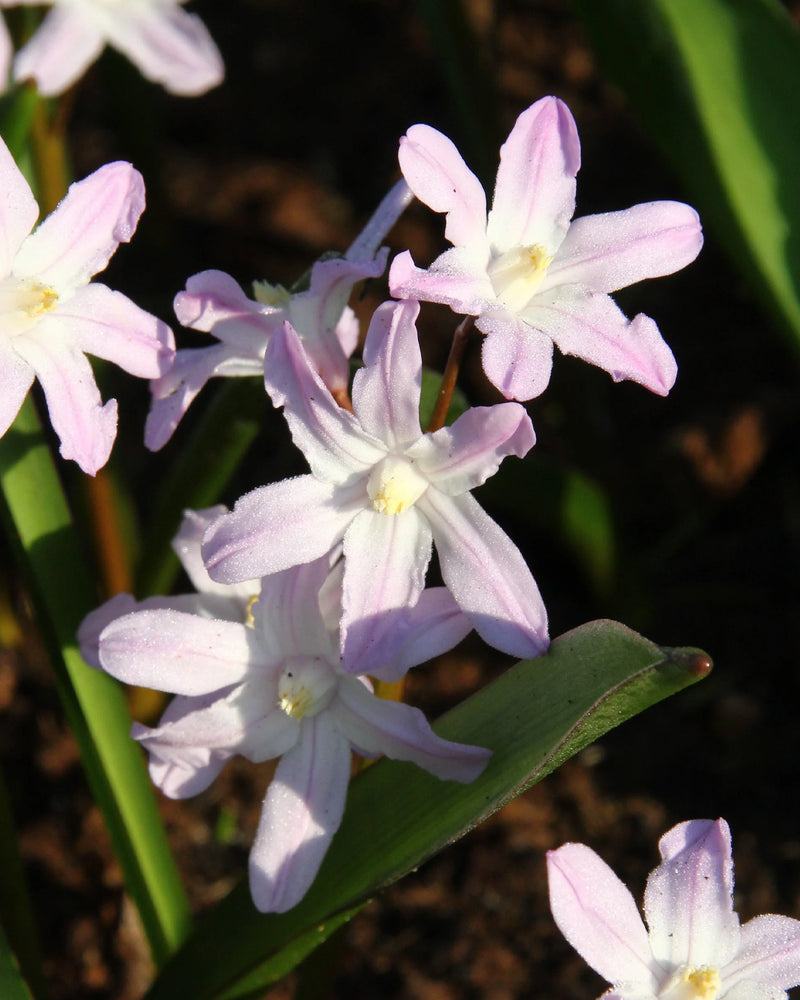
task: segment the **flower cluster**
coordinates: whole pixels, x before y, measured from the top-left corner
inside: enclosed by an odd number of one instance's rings
[[[772,914],[759,916],[742,925],[733,909],[733,868],[730,831],[724,819],[686,821],[669,830],[658,843],[662,862],[648,877],[644,900],[645,928],[631,893],[608,866],[584,844],[567,844],[547,855],[551,908],[555,921],[567,940],[612,987],[604,997],[621,1000],[784,1000],[787,989],[800,984],[800,920]]]
[[[663,394],[669,390],[676,366],[653,321],[643,315],[627,321],[606,293],[636,280],[675,271],[693,259],[703,242],[697,215],[684,204],[658,203],[571,222],[580,151],[574,121],[563,102],[545,97],[521,115],[502,151],[493,207],[487,219],[483,191],[448,139],[425,125],[414,126],[400,144],[403,177],[344,257],[316,263],[307,288],[292,291],[258,282],[251,300],[231,276],[210,270],[190,278],[174,304],[180,323],[212,334],[216,344],[179,352],[155,381],[146,437],[151,449],[163,446],[208,378],[259,373],[308,463],[308,474],[258,487],[227,510],[190,513],[175,542],[198,594],[136,602],[127,594],[113,599],[86,620],[79,636],[88,661],[129,683],[155,687],[176,694],[157,728],[135,727],[133,735],[148,750],[152,778],[168,796],[183,797],[204,789],[236,752],[254,761],[281,758],[266,797],[249,869],[253,898],[261,910],[283,911],[296,904],[308,888],[343,814],[351,751],[412,761],[443,779],[472,781],[484,770],[490,751],[442,741],[415,708],[375,698],[369,678],[396,682],[413,666],[451,648],[473,627],[488,644],[517,657],[541,656],[549,645],[546,611],[534,578],[516,546],[471,495],[509,456],[524,457],[536,440],[530,418],[520,402],[544,390],[550,375],[552,344]],[[422,364],[416,325],[422,301],[443,302],[472,317],[484,335],[484,370],[509,401],[469,409],[452,423],[423,430],[420,423]],[[363,363],[350,383],[350,358],[358,341],[358,323],[346,303],[356,282],[382,274],[389,252],[379,246],[412,194],[447,217],[445,233],[454,247],[421,271],[404,252],[391,265],[389,284],[398,301],[385,302],[373,314],[363,348]],[[425,586],[434,546],[444,587]]]

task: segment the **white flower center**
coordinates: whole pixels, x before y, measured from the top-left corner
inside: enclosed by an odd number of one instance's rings
[[[721,986],[721,978],[719,972],[715,967],[707,966],[694,967],[686,965],[681,967],[673,974],[659,993],[659,998],[671,1000],[717,1000]]]
[[[547,248],[540,244],[513,247],[489,262],[488,273],[497,297],[502,302],[513,312],[518,312],[525,307],[538,290],[553,259],[548,253]]]
[[[323,660],[312,657],[293,657],[287,660],[278,683],[278,706],[289,716],[299,720],[307,716],[313,717],[329,705],[333,697],[338,680],[330,664]]]
[[[55,289],[34,278],[20,278],[10,275],[0,281],[0,335],[12,337],[25,332],[35,325],[39,318],[56,307],[58,303],[58,295]]]
[[[429,481],[417,471],[409,460],[401,456],[389,455],[374,467],[367,483],[367,490],[373,511],[389,515],[394,515],[402,512],[414,504],[428,487]]]

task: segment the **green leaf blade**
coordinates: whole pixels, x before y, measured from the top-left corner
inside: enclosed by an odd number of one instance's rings
[[[466,832],[595,739],[634,714],[696,681],[710,670],[710,659],[699,650],[665,651],[625,627],[614,622],[594,622],[554,640],[546,657],[522,662],[442,718],[434,729],[445,738],[492,748],[493,756],[484,774],[470,785],[441,781],[407,763],[382,760],[359,775],[351,785],[345,816],[310,892],[298,906],[282,916],[257,914],[244,884],[236,888],[165,967],[148,996],[148,1000],[167,1000],[182,988],[196,1000],[232,1000],[256,994],[291,968],[290,956],[303,957],[314,932],[321,941],[379,889],[401,877]]]

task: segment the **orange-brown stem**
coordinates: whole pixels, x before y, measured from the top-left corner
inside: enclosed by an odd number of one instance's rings
[[[474,317],[468,315],[455,330],[449,354],[438,395],[428,428],[429,433],[434,432],[444,426],[456,384],[459,371],[470,335],[474,325]]]

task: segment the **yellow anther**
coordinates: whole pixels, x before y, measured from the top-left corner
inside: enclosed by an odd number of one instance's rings
[[[290,292],[283,286],[279,284],[273,285],[264,280],[255,280],[253,283],[253,291],[255,300],[261,304],[267,305],[279,309],[284,309],[288,307],[291,297]]]

